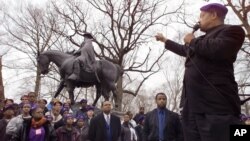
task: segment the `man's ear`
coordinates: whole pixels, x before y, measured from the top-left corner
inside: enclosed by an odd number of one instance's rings
[[[216,12],[214,11],[210,13],[212,19],[214,20],[218,18],[219,18]]]

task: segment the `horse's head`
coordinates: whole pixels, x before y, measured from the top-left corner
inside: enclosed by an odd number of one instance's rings
[[[46,55],[40,54],[37,59],[38,65],[39,68],[41,73],[43,74],[47,74],[49,71],[49,66],[50,62],[48,57]]]

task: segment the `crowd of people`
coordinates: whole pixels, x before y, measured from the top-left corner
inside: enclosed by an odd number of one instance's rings
[[[133,113],[129,111],[125,112],[122,116],[117,116],[112,113],[112,103],[109,101],[104,101],[99,109],[88,104],[87,99],[81,99],[79,108],[72,108],[70,99],[68,99],[64,102],[54,98],[49,104],[46,99],[40,99],[36,100],[34,92],[29,92],[28,94],[21,97],[21,103],[19,104],[15,103],[13,99],[4,99],[0,115],[0,136],[3,141],[83,141],[150,141],[159,140],[184,141],[183,136],[181,122],[177,113],[170,111],[166,108],[167,98],[164,93],[158,93],[155,97],[156,108],[146,114],[144,107],[139,107],[138,113],[133,116]],[[242,119],[246,124],[250,124],[250,117],[242,115]]]
[[[99,110],[99,108],[88,105],[88,100],[82,99],[79,103],[80,107],[74,109],[69,98],[65,102],[55,99],[48,103],[46,99],[35,99],[35,92],[30,92],[26,95],[22,95],[20,104],[15,103],[13,99],[5,99],[2,103],[2,107],[0,111],[0,136],[3,141],[79,141],[118,141],[142,141],[144,137],[143,129],[144,127],[144,122],[146,118],[144,111],[144,107],[139,107],[139,111],[134,117],[132,112],[128,111],[121,115],[117,116],[111,112],[112,110],[112,103],[109,101],[104,101]],[[154,124],[153,118],[149,120],[146,120],[147,133],[151,127],[147,124]],[[166,99],[161,103],[164,110],[166,106]],[[174,117],[178,119],[177,113]],[[166,110],[167,115],[170,111]],[[108,129],[109,132],[104,132]],[[165,94],[162,95],[166,98]]]

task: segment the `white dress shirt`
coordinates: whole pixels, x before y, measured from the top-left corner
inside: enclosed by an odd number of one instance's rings
[[[111,114],[108,114],[108,115],[104,113],[103,113],[105,120],[108,124],[110,124]]]

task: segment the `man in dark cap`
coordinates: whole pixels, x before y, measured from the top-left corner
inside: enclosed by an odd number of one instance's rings
[[[228,9],[223,5],[216,3],[213,3],[206,5],[200,8],[201,11],[204,12],[213,13],[213,11],[222,22],[223,22],[225,18],[228,11]]]
[[[95,112],[95,107],[90,105],[88,105],[86,109],[87,109],[86,116],[87,114],[86,118],[87,116],[86,121],[87,119],[86,123],[87,122],[86,124],[89,126],[89,125],[91,121],[95,115],[96,114],[99,112],[99,113],[102,112],[98,109],[97,108]]]
[[[87,122],[86,119],[86,117],[84,116],[80,116],[75,119],[77,119],[76,122],[76,127],[78,130],[80,134],[80,141],[88,141],[88,132],[89,128],[86,122]]]
[[[83,69],[83,70],[90,73],[95,72],[95,66],[96,62],[95,57],[94,48],[92,44],[93,37],[90,33],[86,33],[82,36],[84,36],[84,41],[81,45],[80,49],[74,54],[79,55],[75,60],[75,61],[73,65],[73,72],[68,78],[68,79],[76,81],[80,81],[80,72],[82,67]]]
[[[81,106],[79,110],[77,111],[75,116],[77,117],[80,116],[86,116],[87,108],[87,100],[86,99],[82,99],[80,102]]]
[[[138,124],[138,121],[141,116],[145,116],[144,112],[145,108],[142,106],[140,107],[139,108],[139,112],[134,116],[133,120]]]
[[[61,127],[56,130],[57,140],[58,141],[80,141],[80,134],[77,129],[73,126],[74,122],[74,118],[72,114],[69,114],[64,117],[64,119],[65,125]]]
[[[39,99],[38,102],[39,107],[43,109],[44,116],[46,112],[47,113],[49,111],[47,107],[46,108],[47,102],[47,100],[45,99]]]
[[[187,58],[185,64],[185,71],[183,83],[183,88],[181,104],[180,104],[183,109],[182,114],[182,119],[185,137],[185,141],[229,141],[229,125],[239,123],[240,121],[239,117],[240,113],[240,100],[238,94],[238,88],[234,76],[234,71],[233,64],[237,58],[237,54],[243,43],[245,36],[244,30],[240,26],[232,25],[225,25],[224,20],[228,10],[225,6],[217,3],[211,3],[200,8],[201,11],[199,21],[200,30],[206,34],[196,38],[193,33],[188,33],[184,38],[185,45],[182,45],[168,39],[159,33],[155,36],[157,40],[165,43],[165,48],[179,55]]]

